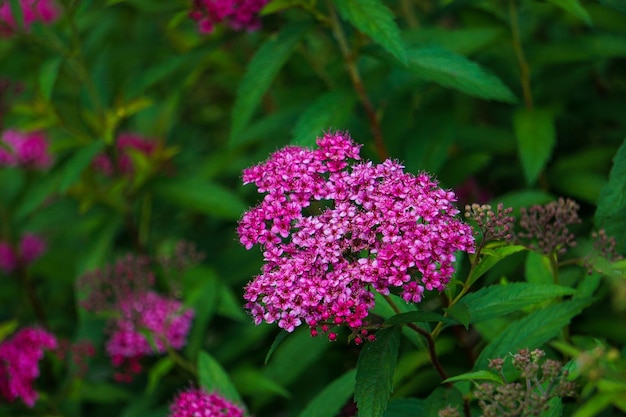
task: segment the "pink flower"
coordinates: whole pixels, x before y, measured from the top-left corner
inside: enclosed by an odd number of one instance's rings
[[[243,409],[227,400],[216,393],[208,393],[201,389],[192,388],[178,394],[175,398],[170,408],[170,417],[243,417],[245,413]]]
[[[49,24],[53,23],[59,17],[59,11],[55,3],[50,0],[20,0],[19,4],[22,9],[24,28],[27,32],[33,23],[38,22]],[[0,35],[10,36],[17,32],[19,27],[12,13],[9,0],[5,0],[0,6]]]
[[[26,328],[19,331],[10,339],[0,343],[0,393],[9,401],[13,401],[20,396],[26,405],[33,407],[38,395],[31,385],[39,375],[38,363],[46,349],[55,349],[57,345],[56,336],[41,329],[33,328]]]
[[[0,270],[8,274],[15,270],[18,264],[17,256],[11,245],[5,242],[0,242]]]
[[[20,166],[31,167],[39,169],[46,169],[50,167],[52,163],[52,159],[48,149],[48,139],[40,132],[23,133],[15,130],[7,130],[2,134],[0,148],[0,165],[11,166]]]
[[[20,266],[26,267],[32,263],[42,255],[46,249],[46,242],[40,237],[31,233],[26,233],[22,238],[17,249],[7,242],[0,242],[0,270],[8,274],[12,272]]]
[[[141,153],[145,155],[151,155],[155,150],[158,144],[153,140],[136,134],[124,133],[119,135],[116,142],[117,154],[117,163],[115,163],[105,154],[100,154],[95,157],[92,163],[95,169],[106,176],[112,176],[116,169],[120,173],[126,175],[131,175],[135,172],[131,155],[133,151]]]
[[[176,300],[164,297],[151,291],[145,293],[131,296],[119,302],[118,307],[121,316],[112,322],[112,334],[106,346],[107,353],[112,357],[131,358],[165,352],[167,348],[180,349],[185,345],[187,335],[189,331],[194,314],[193,310],[183,308],[182,303]],[[151,335],[151,342],[146,338],[145,331]]]
[[[198,22],[198,28],[201,33],[211,33],[216,25],[221,23],[225,23],[235,30],[246,30],[250,31],[257,30],[260,26],[260,21],[258,15],[260,11],[268,2],[268,0],[194,0],[194,8],[190,14],[190,17]]]
[[[420,302],[425,290],[444,290],[454,271],[455,251],[474,252],[474,241],[471,228],[455,217],[459,212],[452,204],[456,199],[454,193],[437,187],[437,182],[424,172],[416,176],[405,172],[400,164],[390,159],[376,166],[371,162],[358,162],[360,145],[355,144],[347,133],[327,133],[317,140],[318,149],[312,150],[291,146],[274,153],[265,163],[243,170],[243,183],[254,183],[260,192],[266,194],[262,202],[244,214],[238,225],[239,241],[248,249],[257,244],[261,246],[265,262],[260,275],[247,285],[244,297],[255,322],[277,322],[278,326],[290,332],[305,322],[315,335],[319,325],[324,333],[332,326],[345,324],[356,333],[365,326],[368,313],[374,305],[374,291],[387,295],[393,287],[400,288],[402,297],[408,302]]]

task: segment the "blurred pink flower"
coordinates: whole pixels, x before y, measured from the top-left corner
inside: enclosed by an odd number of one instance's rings
[[[208,393],[202,389],[192,388],[178,394],[170,407],[170,417],[244,417],[244,410],[216,393]]]
[[[23,16],[24,29],[28,31],[33,23],[38,22],[49,24],[53,23],[59,16],[60,12],[56,4],[51,0],[20,0],[19,2]],[[19,30],[19,26],[16,21],[12,13],[9,0],[5,0],[0,5],[0,35],[10,36]]]
[[[8,274],[12,272],[20,266],[27,266],[32,263],[42,255],[45,251],[47,246],[44,240],[37,235],[31,233],[23,234],[17,249],[9,243],[0,241],[0,270]]]
[[[260,28],[259,12],[268,2],[268,0],[194,0],[194,7],[190,15],[193,20],[197,21],[200,33],[211,33],[216,25],[222,23],[228,24],[232,29],[240,31],[245,30],[252,31]]]
[[[117,163],[115,164],[107,154],[100,154],[95,157],[92,163],[94,168],[102,174],[106,176],[112,176],[116,171],[121,174],[128,175],[132,175],[134,171],[133,162],[129,152],[136,151],[145,155],[151,155],[155,150],[157,146],[156,141],[137,134],[127,133],[123,133],[118,136],[116,141]]]
[[[55,349],[58,344],[54,335],[38,328],[26,328],[19,331],[10,339],[0,343],[0,394],[9,401],[13,401],[20,396],[26,405],[33,407],[38,395],[31,385],[39,375],[38,361],[43,357],[44,350]]]
[[[0,148],[0,165],[11,166],[19,166],[30,167],[38,169],[48,169],[52,164],[52,158],[49,152],[48,145],[48,140],[42,132],[35,132],[25,133],[14,130],[7,130],[2,133]]]
[[[8,274],[12,272],[17,266],[18,262],[16,254],[11,245],[5,242],[0,242],[0,270]]]

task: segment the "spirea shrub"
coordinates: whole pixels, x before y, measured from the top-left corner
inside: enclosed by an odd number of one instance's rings
[[[245,213],[239,222],[238,231],[241,244],[249,249],[258,244],[263,252],[264,264],[261,273],[245,287],[246,305],[257,324],[278,322],[278,326],[290,332],[305,322],[315,335],[320,327],[325,333],[333,325],[345,325],[354,330],[367,327],[367,315],[374,305],[374,290],[386,296],[397,289],[405,301],[419,303],[425,291],[442,291],[454,273],[455,251],[474,252],[474,241],[471,228],[456,217],[459,212],[453,204],[456,199],[454,193],[440,188],[432,177],[423,172],[416,176],[405,172],[397,161],[387,160],[380,164],[360,160],[360,148],[345,131],[326,134],[317,140],[318,148],[314,150],[292,146],[277,151],[265,163],[243,170],[244,184],[254,183],[260,193],[265,193],[262,202]]]

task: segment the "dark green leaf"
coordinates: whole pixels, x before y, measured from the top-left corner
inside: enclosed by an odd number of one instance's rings
[[[271,356],[274,351],[280,344],[289,334],[290,333],[284,330],[281,330],[274,340],[272,344],[265,357],[264,363],[266,366]]]
[[[242,395],[262,396],[265,398],[272,397],[277,395],[286,398],[290,398],[291,394],[284,387],[262,374],[262,372],[257,369],[251,368],[246,368],[237,371],[232,375],[232,379],[238,388]]]
[[[554,4],[559,7],[576,17],[583,21],[590,26],[592,25],[592,21],[591,17],[585,8],[580,4],[579,0],[548,0],[549,2]]]
[[[435,45],[458,54],[465,55],[471,54],[481,49],[503,35],[503,29],[496,27],[480,27],[451,30],[438,27],[421,27],[417,29],[403,32],[403,38],[407,44],[412,46],[425,45]]]
[[[180,178],[176,180],[168,180],[155,184],[155,192],[162,198],[183,208],[213,216],[236,221],[247,208],[245,204],[236,194],[220,185],[191,178]]]
[[[613,166],[611,170],[608,182],[601,192],[594,219],[595,224],[598,229],[604,229],[608,235],[616,238],[616,248],[619,253],[626,254],[626,239],[620,238],[626,235],[626,139],[619,149],[613,160]]]
[[[146,388],[146,393],[150,394],[155,392],[155,390],[158,386],[162,379],[169,371],[175,367],[174,361],[169,357],[162,357],[157,363],[153,365],[149,368],[148,377],[148,384]]]
[[[52,93],[53,88],[57,78],[61,64],[64,60],[61,58],[54,58],[41,65],[41,68],[39,76],[39,84],[42,95],[45,101],[49,101]]]
[[[433,312],[419,311],[410,311],[412,312],[401,313],[391,317],[385,321],[385,324],[390,325],[400,325],[408,323],[423,322],[436,322],[453,323],[454,321],[450,319],[439,314]]]
[[[550,259],[546,256],[532,251],[528,251],[525,266],[525,277],[527,282],[533,284],[550,284],[554,283],[554,278],[551,272]]]
[[[512,323],[484,348],[476,362],[474,368],[476,370],[486,369],[489,359],[502,357],[511,352],[516,352],[523,348],[535,349],[559,334],[563,327],[567,326],[573,317],[579,314],[591,301],[590,299],[578,299],[570,301],[562,302],[534,312],[523,318]]]
[[[232,114],[230,141],[234,142],[238,141],[236,137],[240,134],[252,118],[254,113],[261,99],[282,67],[291,55],[296,46],[309,27],[299,22],[284,27],[278,35],[269,39],[259,48],[247,67],[246,72],[237,90],[237,94]]]
[[[486,370],[481,370],[477,371],[469,372],[449,378],[442,382],[445,383],[463,381],[477,381],[486,380],[498,383],[499,384],[503,384],[502,377],[496,374]]]
[[[600,0],[600,3],[607,7],[611,7],[612,8],[620,11],[624,13],[626,13],[626,3],[625,3],[621,0]]]
[[[218,362],[205,351],[199,353],[198,362],[198,368],[199,382],[200,386],[208,392],[217,392],[227,399],[242,404],[242,401],[229,376]]]
[[[184,297],[185,305],[193,308],[195,314],[192,326],[185,349],[186,357],[195,357],[200,350],[206,336],[206,330],[216,310],[217,305],[221,302],[219,290],[222,285],[219,281],[214,271],[206,266],[195,266],[185,272],[183,276],[184,288]]]
[[[60,191],[64,192],[77,181],[78,181],[85,168],[87,168],[97,154],[103,149],[105,145],[103,141],[98,140],[88,145],[83,147],[72,155],[68,162],[63,166],[60,185]]]
[[[449,406],[456,407],[460,411],[462,410],[463,402],[462,394],[455,388],[448,388],[438,387],[429,395],[424,404],[424,416],[439,416],[439,411]]]
[[[561,417],[563,413],[563,406],[561,398],[555,397],[548,401],[548,409],[541,414],[540,417]]]
[[[400,399],[396,399],[389,402],[388,406],[383,415],[383,417],[406,417],[425,416],[424,411],[424,400],[417,399],[411,398],[404,398]]]
[[[365,34],[404,64],[406,64],[406,58],[405,49],[400,35],[400,31],[394,20],[393,12],[380,0],[336,0],[335,3],[343,19],[347,20],[351,23],[360,31]]]
[[[357,369],[355,391],[355,397],[360,417],[378,417],[382,416],[387,406],[388,401],[393,389],[393,374],[396,366],[400,341],[400,327],[394,327],[381,330],[376,333],[376,341],[368,342],[362,350],[357,361]]]
[[[546,110],[532,109],[533,110],[523,109],[516,111],[513,118],[514,128],[518,142],[518,149],[526,181],[528,185],[533,185],[545,167],[551,156],[556,140],[556,132],[554,124],[554,115],[550,112]]]
[[[356,370],[352,370],[347,372],[332,382],[313,399],[300,414],[299,417],[333,417],[337,416],[346,402],[351,398],[355,388],[355,382]]]
[[[302,2],[299,0],[272,0],[264,6],[261,10],[259,14],[262,16],[273,14],[287,9],[295,7]]]
[[[337,90],[325,94],[316,99],[302,114],[293,130],[293,135],[292,144],[307,147],[314,147],[316,139],[329,129],[338,130],[345,127],[344,125],[351,113],[356,101],[354,96],[350,91],[344,90]]]
[[[406,68],[420,78],[437,83],[445,87],[455,89],[469,95],[483,99],[500,101],[510,103],[514,103],[518,100],[508,87],[495,75],[486,71],[476,63],[462,56],[438,47],[425,47],[407,51],[408,63]]]
[[[469,285],[473,284],[479,278],[503,259],[515,253],[525,250],[527,249],[520,245],[512,245],[508,246],[501,246],[493,249],[487,248],[483,249],[482,254],[482,258],[476,267],[472,270],[468,279]]]
[[[133,394],[125,388],[117,385],[106,383],[90,383],[86,381],[81,381],[82,383],[78,385],[79,391],[78,396],[84,400],[96,403],[116,403],[122,401],[126,401],[132,398]]]

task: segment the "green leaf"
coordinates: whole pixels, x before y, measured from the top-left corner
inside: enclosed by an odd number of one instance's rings
[[[471,54],[478,51],[499,38],[504,34],[502,28],[494,27],[480,27],[451,30],[438,27],[429,27],[425,26],[409,31],[403,31],[402,36],[406,43],[412,46],[424,45],[435,45],[458,54],[465,55]]]
[[[469,327],[471,316],[470,311],[467,304],[461,302],[450,308],[446,308],[445,311],[451,316],[463,325],[467,330]]]
[[[17,320],[7,320],[9,321],[4,321],[0,323],[0,343],[7,338],[18,328],[19,324]]]
[[[495,382],[502,385],[503,383],[501,376],[498,375],[486,370],[481,370],[477,371],[469,372],[453,377],[449,378],[442,382],[444,383],[456,382],[461,381],[472,381],[487,380]]]
[[[610,173],[608,182],[601,192],[594,218],[595,225],[599,229],[604,229],[608,235],[616,238],[616,248],[619,253],[626,254],[626,239],[620,238],[626,235],[626,139],[619,149],[613,160],[613,166]]]
[[[266,366],[272,354],[275,350],[280,344],[290,333],[284,330],[281,330],[274,340],[272,344],[265,357],[264,363]]]
[[[97,154],[103,149],[105,145],[103,141],[98,140],[88,145],[83,147],[75,153],[63,167],[62,170],[60,186],[60,191],[64,192],[78,180],[85,168],[87,168]]]
[[[530,110],[526,109],[520,109],[513,115],[513,124],[518,143],[518,151],[520,156],[526,182],[530,186],[534,184],[550,158],[556,141],[556,132],[554,124],[554,117],[552,113],[546,110],[534,109]]]
[[[509,103],[514,103],[518,100],[508,87],[495,75],[485,70],[478,64],[462,56],[439,47],[424,47],[407,51],[408,64],[407,69],[422,79],[434,82],[448,88],[455,89],[471,96],[489,100],[494,100]]]
[[[383,415],[383,417],[406,417],[425,416],[424,411],[424,400],[417,399],[413,398],[404,398],[400,399],[396,399],[389,402],[388,406]]]
[[[261,396],[265,398],[272,397],[276,395],[286,398],[290,398],[291,394],[284,387],[262,374],[262,372],[255,368],[247,367],[233,373],[232,378],[242,395]]]
[[[90,383],[86,381],[80,381],[78,396],[83,400],[96,403],[117,403],[121,401],[126,401],[134,397],[133,393],[125,388],[117,385],[106,383]]]
[[[260,16],[263,16],[272,14],[288,9],[298,6],[302,2],[299,0],[272,0],[264,6],[259,13]]]
[[[613,401],[615,396],[621,394],[609,393],[598,393],[585,402],[580,406],[576,410],[572,415],[572,417],[593,417],[599,415],[601,411],[605,409],[610,406]]]
[[[198,368],[199,382],[200,386],[208,392],[217,392],[227,399],[242,404],[242,401],[229,376],[218,362],[206,352],[202,351],[199,355],[198,360]]]
[[[527,282],[533,284],[550,284],[554,283],[554,278],[551,271],[550,261],[548,257],[539,253],[531,251],[528,251],[525,266],[525,277]]]
[[[300,414],[299,417],[332,417],[337,416],[347,400],[351,398],[355,388],[355,382],[356,370],[350,370],[332,382],[313,399]]]
[[[39,76],[39,84],[42,96],[46,101],[50,101],[51,96],[54,85],[58,76],[61,64],[64,60],[61,58],[54,58],[41,65],[41,68]]]
[[[218,184],[191,178],[184,178],[182,177],[178,179],[165,180],[155,185],[154,191],[162,198],[181,207],[209,215],[231,220],[237,220],[247,208],[244,202],[235,194],[231,191]]]
[[[337,90],[322,95],[312,102],[302,114],[295,126],[292,133],[293,135],[292,144],[307,147],[313,147],[317,138],[325,131],[330,129],[337,130],[342,128],[349,117],[356,102],[355,96],[349,90]]]
[[[443,409],[448,406],[457,407],[458,411],[462,410],[463,400],[462,394],[455,388],[448,388],[438,387],[429,395],[424,404],[424,411],[423,416],[439,416],[439,410]]]
[[[423,322],[435,322],[454,323],[454,321],[450,319],[439,314],[433,312],[419,311],[410,311],[412,312],[401,313],[391,317],[385,321],[385,324],[390,325],[400,325],[408,323]]]
[[[523,318],[512,323],[483,349],[473,368],[478,370],[487,368],[489,359],[502,357],[511,352],[516,352],[523,348],[533,349],[540,346],[559,334],[563,327],[567,326],[573,317],[579,314],[591,301],[590,299],[577,299],[556,304],[534,312]]]
[[[269,39],[259,48],[247,67],[246,72],[238,87],[232,114],[232,119],[230,139],[231,142],[237,141],[236,137],[240,134],[252,118],[255,111],[263,96],[282,67],[291,55],[296,46],[308,28],[308,26],[299,22],[284,26],[278,35]]]
[[[593,25],[591,17],[584,7],[580,4],[579,0],[548,0],[549,2],[554,4],[569,13],[583,21],[589,26]]]
[[[626,3],[623,2],[623,0],[600,0],[601,4],[607,7],[610,7],[621,12],[626,13]]]
[[[452,315],[458,306],[465,305],[470,313],[470,323],[476,323],[505,315],[515,311],[519,311],[538,303],[551,299],[568,295],[572,295],[577,292],[570,288],[552,284],[548,285],[524,283],[519,282],[502,285],[496,285],[483,288],[476,292],[467,295],[458,303],[447,311]]]
[[[307,329],[298,329],[292,333],[290,337],[285,339],[274,352],[264,371],[265,375],[284,386],[288,385],[303,373],[306,369],[314,364],[330,346],[330,344],[326,337],[312,337]]]
[[[540,417],[561,417],[563,413],[563,405],[560,397],[554,397],[548,401],[547,406],[548,404],[547,410],[541,413]]]
[[[376,43],[382,47],[396,58],[403,64],[407,63],[405,47],[400,36],[400,31],[394,20],[395,17],[392,11],[380,0],[336,0],[335,3],[342,18],[348,21],[360,31],[368,36]]]
[[[397,363],[401,332],[400,327],[394,327],[381,330],[376,333],[376,341],[368,342],[362,350],[357,361],[357,369],[355,391],[354,397],[356,402],[360,417],[381,417],[385,410],[390,396],[393,390],[393,374]]]
[[[150,394],[154,393],[160,382],[163,378],[170,370],[174,368],[176,364],[174,362],[170,357],[167,356],[162,358],[155,364],[151,366],[148,375],[148,384],[146,388],[146,393]]]
[[[187,270],[183,275],[184,289],[184,297],[185,305],[193,308],[195,314],[192,327],[185,348],[185,352],[188,357],[196,357],[201,348],[206,336],[206,330],[216,310],[217,305],[221,302],[219,295],[221,284],[217,276],[213,270],[205,266],[199,265]]]
[[[511,255],[521,251],[526,250],[526,248],[520,245],[512,245],[508,246],[502,246],[491,249],[492,248],[486,248],[481,252],[482,258],[476,267],[471,272],[468,278],[468,284],[471,285],[479,278],[492,268],[503,259]]]

